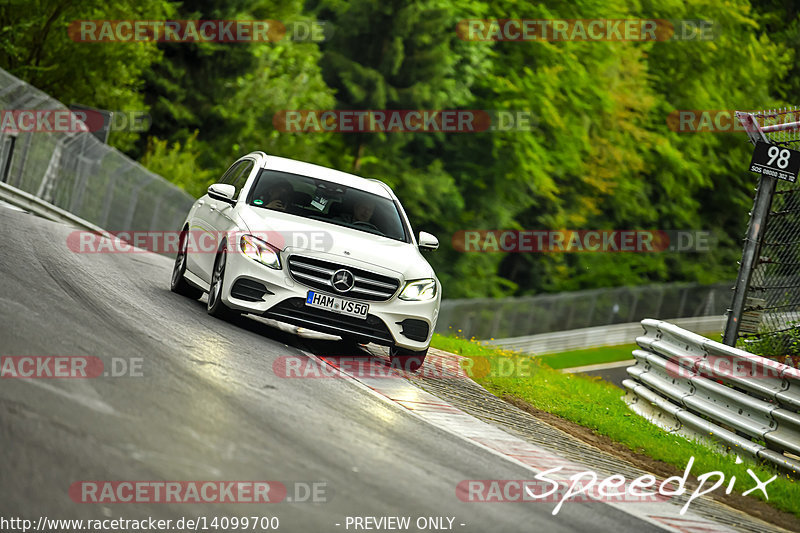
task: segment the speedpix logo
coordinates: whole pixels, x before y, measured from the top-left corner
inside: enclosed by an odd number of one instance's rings
[[[691,456],[682,476],[673,476],[659,482],[655,476],[646,474],[629,481],[622,475],[613,475],[601,479],[595,471],[588,470],[576,473],[566,478],[566,474],[572,467],[557,466],[543,471],[534,476],[534,480],[464,480],[456,486],[456,496],[463,502],[557,502],[551,514],[557,515],[567,501],[643,502],[663,500],[689,493],[688,498],[679,513],[684,515],[693,501],[724,486],[726,495],[731,493],[737,481],[736,476],[732,476],[725,487],[726,477],[722,471],[714,471],[698,475],[695,488],[687,487],[695,457]],[[777,475],[765,481],[761,480],[749,467],[746,472],[756,484],[741,494],[745,496],[755,491],[761,491],[768,500],[766,486],[776,479]],[[735,462],[739,465],[743,461],[737,457]],[[708,486],[711,479],[715,479],[714,484]]]

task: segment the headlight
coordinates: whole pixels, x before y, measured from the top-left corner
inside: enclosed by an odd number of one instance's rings
[[[243,235],[240,240],[240,246],[242,253],[254,260],[259,262],[270,268],[278,270],[282,268],[277,250],[267,243],[251,235]]]
[[[430,279],[415,280],[407,282],[399,297],[401,299],[411,301],[421,301],[433,299],[436,295],[436,280],[428,278]]]

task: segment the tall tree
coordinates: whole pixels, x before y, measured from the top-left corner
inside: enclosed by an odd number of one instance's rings
[[[71,22],[86,20],[164,19],[174,14],[173,4],[166,0],[118,0],[110,3],[98,0],[75,2],[68,0],[11,0],[0,3],[0,66],[13,74],[67,104],[77,103],[115,111],[148,111],[140,92],[144,84],[143,75],[160,60],[161,54],[154,43],[96,42],[74,40],[69,31]],[[132,148],[139,134],[128,132],[111,132],[110,143],[125,151]]]

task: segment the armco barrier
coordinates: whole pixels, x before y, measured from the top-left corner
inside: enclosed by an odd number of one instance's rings
[[[720,442],[737,452],[741,451],[797,474],[800,470],[800,371],[789,366],[713,341],[664,321],[645,319],[641,324],[646,333],[635,340],[641,349],[632,351],[637,363],[627,369],[632,379],[623,380],[623,384],[628,391],[626,400],[631,409],[669,431],[689,431]]]
[[[102,229],[72,214],[42,200],[30,194],[0,182],[0,200],[12,205],[50,220],[67,224],[89,231],[108,236],[109,234]]]

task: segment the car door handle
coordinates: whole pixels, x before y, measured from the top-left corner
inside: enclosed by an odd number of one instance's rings
[[[212,211],[216,211],[216,206],[214,204],[210,204],[209,207],[210,210]]]
[[[203,200],[199,200],[197,203],[198,206],[202,206],[204,205],[204,201]]]

